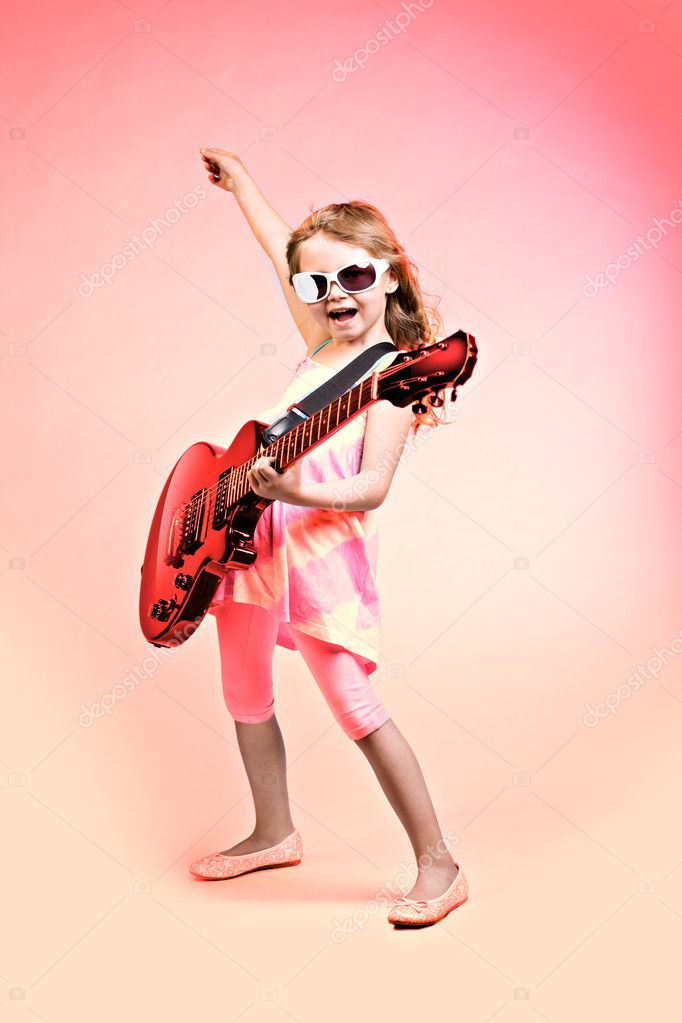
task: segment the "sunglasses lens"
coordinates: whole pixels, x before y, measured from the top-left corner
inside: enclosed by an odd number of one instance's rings
[[[376,273],[373,265],[369,263],[367,267],[360,267],[356,265],[344,268],[338,275],[339,282],[343,289],[351,293],[365,290],[372,286],[376,280]]]
[[[327,284],[326,278],[320,275],[311,273],[305,273],[298,277],[296,281],[296,289],[299,296],[305,302],[314,302],[318,301],[324,296]]]

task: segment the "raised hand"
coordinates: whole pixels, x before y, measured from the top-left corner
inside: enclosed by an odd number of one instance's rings
[[[249,176],[241,160],[236,154],[221,149],[204,147],[199,149],[204,163],[204,169],[208,172],[209,180],[213,184],[227,191],[234,192],[242,180]]]

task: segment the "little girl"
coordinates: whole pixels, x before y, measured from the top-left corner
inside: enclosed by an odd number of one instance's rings
[[[386,496],[410,429],[441,423],[431,410],[421,415],[380,400],[279,474],[271,457],[258,457],[246,479],[256,495],[272,500],[259,519],[253,538],[258,558],[248,570],[231,570],[221,583],[210,609],[217,621],[224,699],[232,718],[253,797],[256,819],[253,833],[234,846],[196,861],[189,869],[195,876],[208,879],[231,878],[252,870],[300,863],[303,841],[291,818],[287,787],[285,747],[274,711],[272,661],[275,644],[300,651],[341,728],[361,749],[407,833],[419,865],[415,885],[392,904],[387,919],[396,925],[421,926],[438,921],[468,898],[468,880],[446,847],[424,779],[413,751],[374,691],[368,676],[376,669],[380,611],[375,582],[378,538],[374,513]],[[365,350],[385,340],[404,350],[435,342],[432,319],[441,333],[443,324],[434,308],[426,309],[414,267],[380,211],[365,202],[333,204],[312,212],[294,232],[268,203],[238,157],[222,149],[200,149],[211,183],[233,194],[260,244],[274,263],[288,306],[308,349],[278,405],[257,412],[252,418],[268,424]],[[397,354],[388,351],[361,378],[389,365]]]

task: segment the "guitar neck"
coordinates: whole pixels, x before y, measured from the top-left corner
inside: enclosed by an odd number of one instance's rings
[[[376,375],[373,374],[265,447],[269,456],[274,457],[282,470],[284,470],[369,406],[376,396]],[[217,488],[216,503],[218,509],[224,509],[243,498],[251,489],[245,477],[261,454],[260,453],[220,475]]]

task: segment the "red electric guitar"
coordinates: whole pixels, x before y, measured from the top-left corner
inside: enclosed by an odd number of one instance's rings
[[[264,447],[261,438],[268,425],[255,420],[244,423],[228,449],[206,442],[195,443],[185,451],[171,472],[159,498],[151,526],[142,569],[139,610],[142,631],[146,639],[158,647],[178,647],[194,633],[205,616],[223,576],[231,569],[245,570],[253,564],[257,555],[252,542],[259,517],[272,500],[256,495],[245,480],[255,461],[266,452],[278,460],[272,466],[281,472],[379,399],[404,407],[430,393],[431,404],[442,405],[439,391],[452,384],[452,399],[456,399],[456,389],[471,376],[478,356],[475,338],[461,330],[432,345],[399,352],[388,368],[374,373],[298,425]],[[413,411],[423,413],[428,408],[420,402]]]

